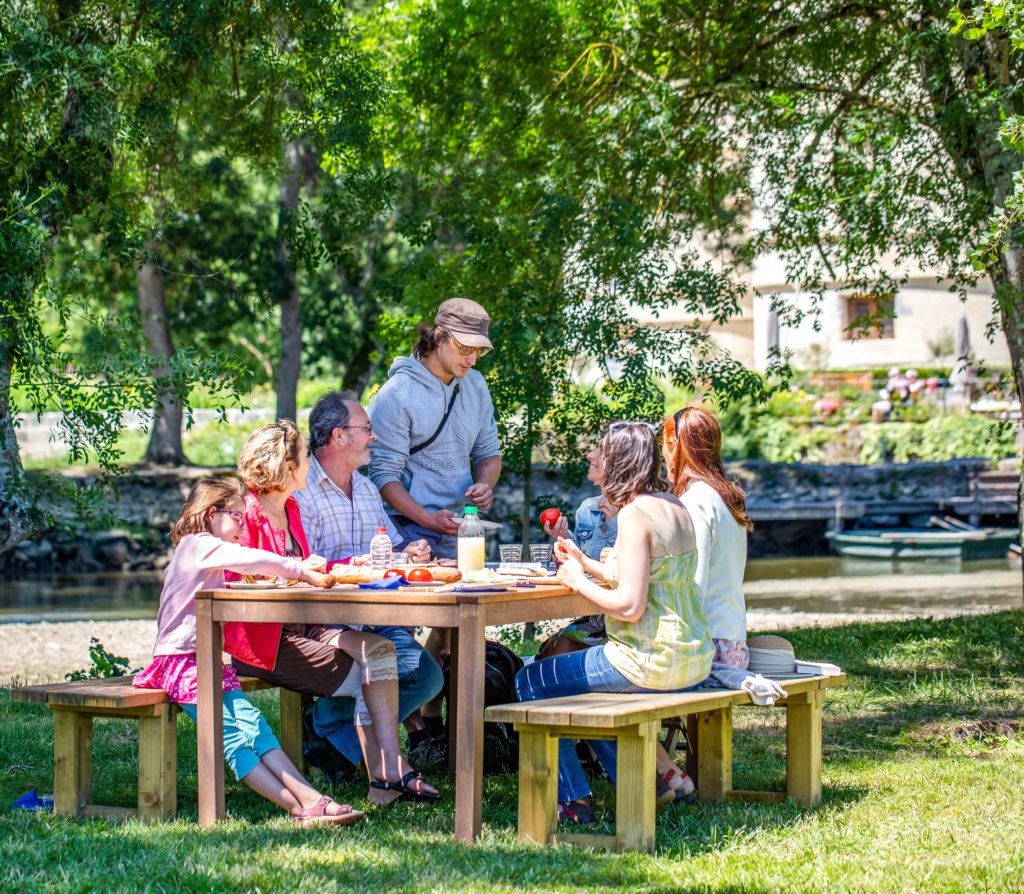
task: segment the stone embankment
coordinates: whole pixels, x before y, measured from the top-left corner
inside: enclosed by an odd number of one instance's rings
[[[867,525],[925,524],[929,513],[953,499],[970,499],[973,479],[990,465],[983,460],[959,460],[950,462],[868,466],[787,464],[748,461],[730,464],[728,471],[744,485],[755,529],[750,541],[750,556],[823,554],[829,550],[823,533],[839,518]],[[43,573],[58,568],[64,571],[137,570],[162,569],[170,558],[169,530],[196,478],[233,473],[232,469],[176,468],[140,470],[119,479],[112,501],[113,515],[120,520],[116,528],[98,530],[85,528],[71,519],[0,556],[0,572]],[[534,527],[540,507],[551,504],[570,512],[595,490],[587,482],[568,489],[555,469],[537,466],[532,481]],[[519,521],[522,509],[522,483],[513,476],[503,476],[490,517],[507,522],[497,538],[501,543],[520,540]],[[1015,524],[1012,506],[1003,523]],[[530,535],[539,540],[543,534],[537,527]],[[76,480],[89,485],[90,478],[80,475]]]

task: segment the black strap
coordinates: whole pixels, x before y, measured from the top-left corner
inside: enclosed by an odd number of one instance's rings
[[[411,456],[419,452],[427,447],[434,442],[443,430],[453,409],[454,404],[459,392],[461,383],[456,383],[445,413],[438,427],[431,437],[424,442],[411,448],[409,454]]]

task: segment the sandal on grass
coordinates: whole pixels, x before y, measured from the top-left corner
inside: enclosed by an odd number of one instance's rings
[[[417,782],[426,783],[421,774],[414,770],[410,770],[397,782],[373,779],[370,783],[370,787],[381,790],[398,792],[404,800],[432,802],[440,800],[440,794],[414,788],[410,784]]]
[[[330,814],[326,812],[330,805],[335,803],[332,799],[323,795],[314,805],[301,809],[299,813],[292,816],[293,822],[301,826],[328,825],[351,825],[360,821],[366,815],[362,812],[347,805],[339,805],[343,810],[337,814]]]
[[[684,769],[673,767],[660,777],[674,792],[676,800],[688,804],[694,803],[697,798],[694,783]]]

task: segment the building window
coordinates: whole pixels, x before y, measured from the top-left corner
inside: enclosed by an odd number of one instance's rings
[[[843,339],[894,339],[894,300],[892,295],[858,294],[843,296],[845,316],[843,334]]]

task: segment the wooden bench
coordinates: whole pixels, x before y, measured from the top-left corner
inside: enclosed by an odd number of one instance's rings
[[[620,850],[653,850],[655,841],[655,745],[663,720],[686,715],[688,735],[696,753],[695,782],[701,801],[741,800],[759,802],[780,802],[789,797],[808,807],[818,805],[821,795],[822,711],[824,689],[845,684],[845,676],[799,677],[779,681],[789,694],[775,704],[786,709],[787,779],[786,792],[753,792],[732,790],[732,708],[753,704],[748,693],[729,689],[665,694],[616,694],[596,693],[489,707],[485,720],[512,723],[520,735],[518,836],[521,841],[545,844],[574,843]],[[615,739],[618,747],[616,791],[616,831],[613,836],[557,833],[558,738]]]
[[[136,688],[132,685],[133,675],[113,678],[26,686],[13,689],[11,695],[13,701],[46,704],[54,715],[54,809],[56,814],[72,817],[100,816],[110,818],[137,816],[147,821],[170,819],[176,814],[177,751],[177,705],[169,701],[164,691]],[[138,809],[92,804],[93,752],[93,720],[97,717],[129,718],[138,720]],[[282,689],[281,694],[281,741],[283,749],[301,769],[301,695]],[[249,692],[273,687],[261,679],[239,676],[243,690]]]

